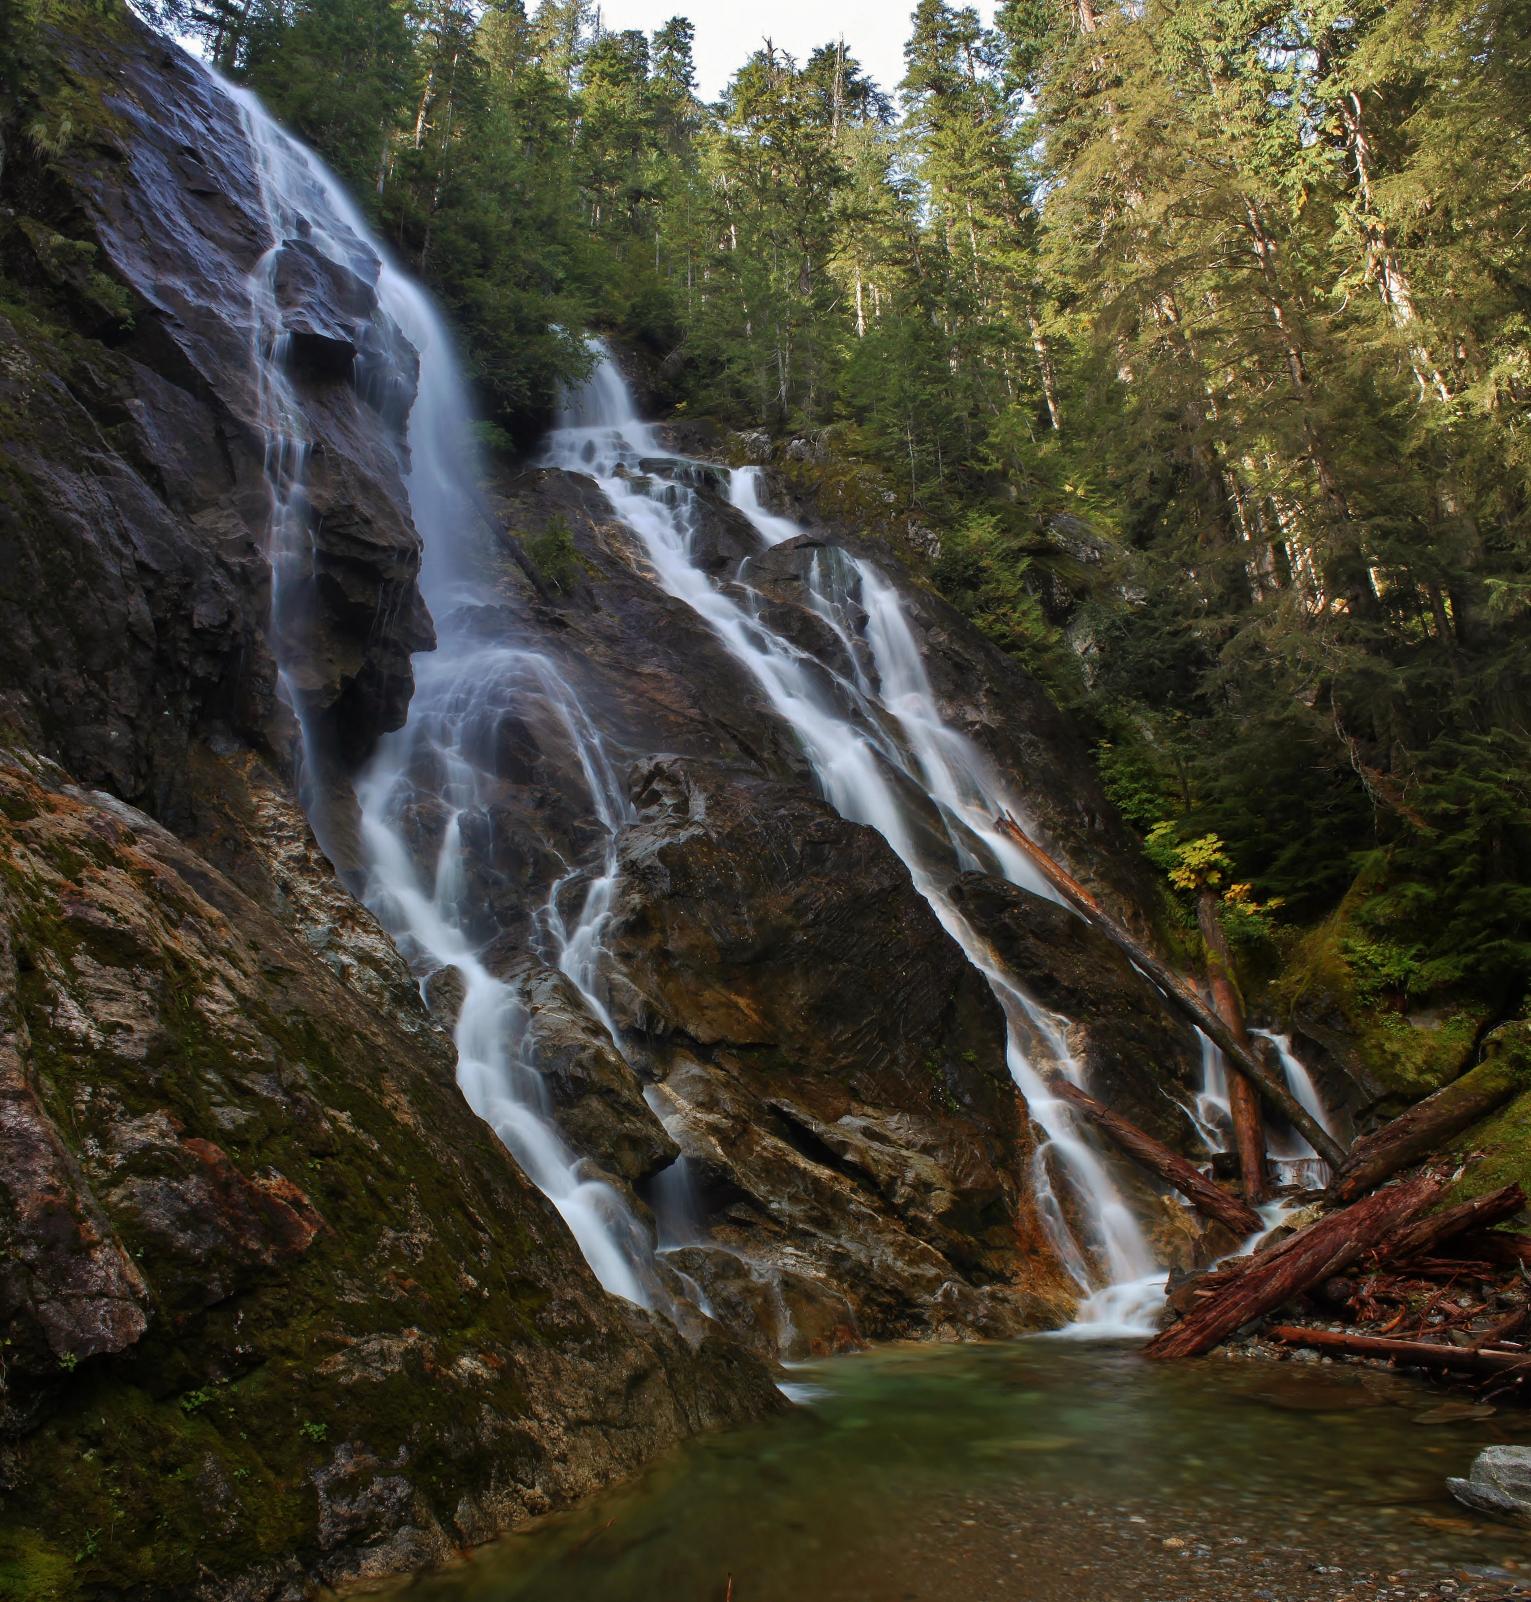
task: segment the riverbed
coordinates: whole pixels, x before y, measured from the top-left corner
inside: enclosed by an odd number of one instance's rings
[[[1461,1399],[1394,1375],[1332,1365],[1216,1357],[1189,1364],[1149,1364],[1131,1348],[1042,1338],[1002,1344],[895,1347],[797,1369],[791,1387],[801,1404],[769,1424],[692,1443],[629,1484],[483,1549],[458,1565],[389,1593],[414,1602],[1149,1602],[1353,1602],[1531,1598],[1531,1532],[1477,1517],[1448,1496],[1447,1475],[1464,1475],[1482,1445],[1531,1439],[1531,1417],[1518,1409],[1465,1418]]]

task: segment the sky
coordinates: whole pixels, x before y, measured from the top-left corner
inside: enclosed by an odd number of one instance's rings
[[[828,43],[843,35],[850,49],[880,86],[891,93],[903,76],[903,50],[916,0],[601,0],[602,24],[612,30],[638,28],[650,33],[676,14],[687,16],[695,25],[698,86],[702,99],[715,100],[730,78],[768,34],[778,47],[804,61],[817,45]],[[986,22],[993,21],[994,0],[978,0],[978,9]]]

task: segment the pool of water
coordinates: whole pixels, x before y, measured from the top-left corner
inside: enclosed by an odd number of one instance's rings
[[[763,1426],[693,1442],[630,1483],[391,1593],[414,1602],[1151,1602],[1300,1602],[1431,1597],[1531,1598],[1531,1532],[1478,1518],[1448,1497],[1445,1477],[1466,1473],[1478,1448],[1493,1441],[1531,1441],[1531,1420],[1518,1410],[1462,1419],[1463,1403],[1399,1377],[1348,1368],[1216,1358],[1190,1364],[1149,1364],[1129,1348],[1039,1339],[994,1345],[899,1347],[813,1365],[792,1375],[802,1405]]]

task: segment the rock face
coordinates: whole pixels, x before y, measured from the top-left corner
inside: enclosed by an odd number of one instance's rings
[[[1022,1177],[1030,1139],[1004,1059],[1004,1022],[986,984],[947,937],[883,839],[799,790],[673,759],[639,766],[632,782],[639,820],[621,837],[619,893],[608,935],[616,973],[612,1005],[625,1042],[659,1081],[666,1122],[703,1186],[726,1198],[712,1248],[692,1247],[685,1265],[708,1288],[740,1278],[740,1264],[780,1269],[809,1284],[818,1313],[806,1328],[768,1312],[731,1322],[765,1350],[798,1357],[825,1343],[814,1327],[828,1325],[831,1344],[957,1328],[1002,1333],[1053,1321],[1067,1303],[1048,1269]]]
[[[1189,1129],[1183,1107],[1197,1087],[1201,1049],[1193,1029],[1166,1007],[1154,988],[1106,938],[1064,907],[990,876],[968,873],[956,885],[955,903],[1000,955],[1006,967],[1046,1009],[1072,1021],[1070,1045],[1085,1071],[1092,1094],[1170,1146],[1183,1146]]]
[[[343,774],[406,714],[413,653],[431,643],[400,460],[409,384],[377,385],[375,356],[399,348],[364,271],[346,275],[297,239],[269,240],[237,112],[182,55],[123,14],[91,14],[75,32],[63,7],[40,44],[73,135],[47,159],[17,126],[0,126],[0,433],[0,746],[0,1592],[32,1596],[297,1597],[311,1584],[420,1566],[625,1474],[686,1435],[781,1406],[764,1368],[715,1328],[678,1331],[601,1292],[561,1221],[460,1097],[451,1046],[384,931],[335,879],[293,794],[290,713],[279,703],[270,643],[269,498],[254,376],[249,271],[275,242],[275,286],[312,448],[306,482],[317,530],[300,631],[282,643],[291,681],[336,772],[321,779],[343,800]],[[610,1061],[567,1029],[546,1045],[571,1109],[609,1093]],[[641,1102],[630,1145],[611,1156],[636,1183],[676,1150]]]
[[[265,744],[282,722],[265,634],[270,590],[265,534],[270,510],[251,354],[250,271],[270,244],[249,152],[235,109],[181,53],[156,41],[123,13],[50,35],[58,97],[80,126],[64,159],[45,163],[12,158],[4,170],[11,221],[0,226],[0,268],[36,292],[28,314],[0,315],[0,405],[9,463],[0,478],[0,556],[11,579],[0,602],[0,703],[7,719],[79,777],[180,820],[194,810],[185,779],[190,744],[213,733]],[[416,591],[419,548],[401,488],[397,429],[409,397],[372,396],[353,382],[354,354],[394,335],[377,321],[371,286],[320,273],[301,239],[285,245],[278,279],[301,358],[294,368],[313,435],[308,492],[317,514],[311,606],[293,676],[316,716],[352,762],[402,719],[411,691],[410,654],[430,643],[430,623]]]
[[[402,964],[338,888],[332,952],[339,967],[368,973],[370,996],[162,827],[110,797],[73,788],[51,767],[4,757],[0,766],[0,1303],[7,1337],[3,1406],[7,1558],[44,1564],[90,1548],[90,1529],[114,1529],[110,1559],[81,1558],[70,1572],[74,1586],[227,1595],[216,1576],[264,1576],[242,1595],[282,1595],[306,1574],[332,1580],[429,1562],[622,1473],[694,1429],[756,1416],[776,1404],[766,1373],[717,1333],[692,1352],[669,1325],[602,1294],[553,1210],[528,1184],[455,1090],[449,1041],[432,1025]]]

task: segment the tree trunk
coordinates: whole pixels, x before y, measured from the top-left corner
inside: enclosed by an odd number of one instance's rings
[[[1392,1359],[1404,1366],[1419,1366],[1491,1374],[1523,1369],[1531,1377],[1531,1354],[1523,1351],[1508,1352],[1415,1341],[1406,1341],[1294,1326],[1279,1325],[1269,1331],[1270,1336],[1287,1344],[1357,1356]]]
[[[1334,1170],[1344,1162],[1344,1149],[1252,1052],[1243,1047],[1222,1019],[1198,996],[1188,989],[1168,966],[1137,941],[1052,857],[1035,844],[1007,814],[996,818],[996,826],[1026,854],[1073,909],[1128,957],[1171,1003],[1222,1050],[1232,1066],[1249,1078],[1273,1109],[1280,1112]]]
[[[1505,1102],[1528,1083],[1524,1066],[1513,1051],[1491,1051],[1477,1067],[1429,1096],[1396,1119],[1357,1141],[1348,1157],[1336,1170],[1329,1194],[1342,1203],[1362,1194],[1394,1173],[1436,1149]]]
[[[1240,1238],[1250,1235],[1263,1228],[1260,1215],[1202,1174],[1192,1163],[1135,1126],[1059,1074],[1047,1081],[1054,1094],[1074,1107],[1134,1161],[1155,1174],[1187,1198],[1201,1214],[1224,1225]]]
[[[1381,1239],[1411,1222],[1438,1198],[1446,1182],[1431,1176],[1419,1176],[1383,1190],[1348,1208],[1327,1215],[1252,1260],[1250,1264],[1220,1284],[1201,1305],[1154,1338],[1145,1349],[1145,1355],[1158,1359],[1200,1356],[1249,1323],[1266,1315],[1354,1263]]]
[[[1248,1079],[1236,1071],[1228,1074],[1228,1089],[1235,1150],[1245,1199],[1255,1205],[1265,1199],[1268,1191],[1265,1155],[1265,1139],[1257,1091]],[[1216,898],[1212,890],[1202,889],[1198,898],[1198,921],[1208,954],[1208,977],[1215,1010],[1245,1050],[1254,1053],[1247,1033],[1242,1002],[1232,976],[1232,959],[1218,915]]]
[[[1385,1238],[1377,1247],[1375,1254],[1378,1260],[1406,1260],[1410,1258],[1432,1256],[1439,1244],[1471,1229],[1487,1227],[1518,1212],[1526,1205],[1526,1195],[1518,1184],[1511,1184],[1501,1189],[1446,1209],[1406,1227]]]

